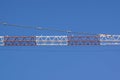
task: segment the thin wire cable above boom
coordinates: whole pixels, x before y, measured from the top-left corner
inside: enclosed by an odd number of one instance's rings
[[[44,30],[55,31],[68,33],[80,35],[96,35],[98,34],[94,34],[83,32],[76,32],[69,30],[63,30],[51,28],[42,27],[28,26],[21,25],[11,24],[4,22],[0,22],[1,25],[8,26],[16,27],[23,28],[29,28],[39,30]]]

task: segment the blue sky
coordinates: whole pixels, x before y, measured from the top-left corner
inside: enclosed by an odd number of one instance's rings
[[[38,47],[0,47],[0,80],[54,80],[120,80],[120,47],[118,46],[40,46]],[[86,32],[99,34],[102,33],[116,34],[120,34],[119,30],[120,28],[120,1],[118,0],[63,0],[58,0],[60,1],[54,0],[2,0],[4,1],[0,1],[0,20],[3,21],[10,23],[23,25],[34,26],[39,26],[59,29],[64,30],[69,30],[81,32]],[[8,27],[0,25],[0,35],[4,36],[7,35],[14,36],[19,35],[17,36],[28,35],[68,35],[65,33],[56,32],[50,31],[39,31],[31,29],[27,29],[11,27]]]

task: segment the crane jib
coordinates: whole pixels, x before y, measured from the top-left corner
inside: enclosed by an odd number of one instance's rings
[[[83,35],[79,36],[0,36],[0,46],[36,46],[49,45],[64,46],[73,46],[88,45],[120,45],[120,35],[107,35],[101,34],[99,35],[94,35],[86,36],[88,35],[81,36]]]

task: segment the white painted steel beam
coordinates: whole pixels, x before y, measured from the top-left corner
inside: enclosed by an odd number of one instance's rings
[[[100,45],[120,45],[120,35],[110,35],[100,34]]]
[[[39,45],[37,46],[42,45],[68,45],[68,40],[67,36],[36,36],[36,45]]]

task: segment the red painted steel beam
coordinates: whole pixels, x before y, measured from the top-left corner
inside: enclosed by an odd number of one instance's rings
[[[4,46],[36,46],[36,37],[34,36],[5,36],[4,39]]]
[[[69,46],[76,45],[76,46],[81,45],[100,45],[99,36],[68,36],[68,44]]]

